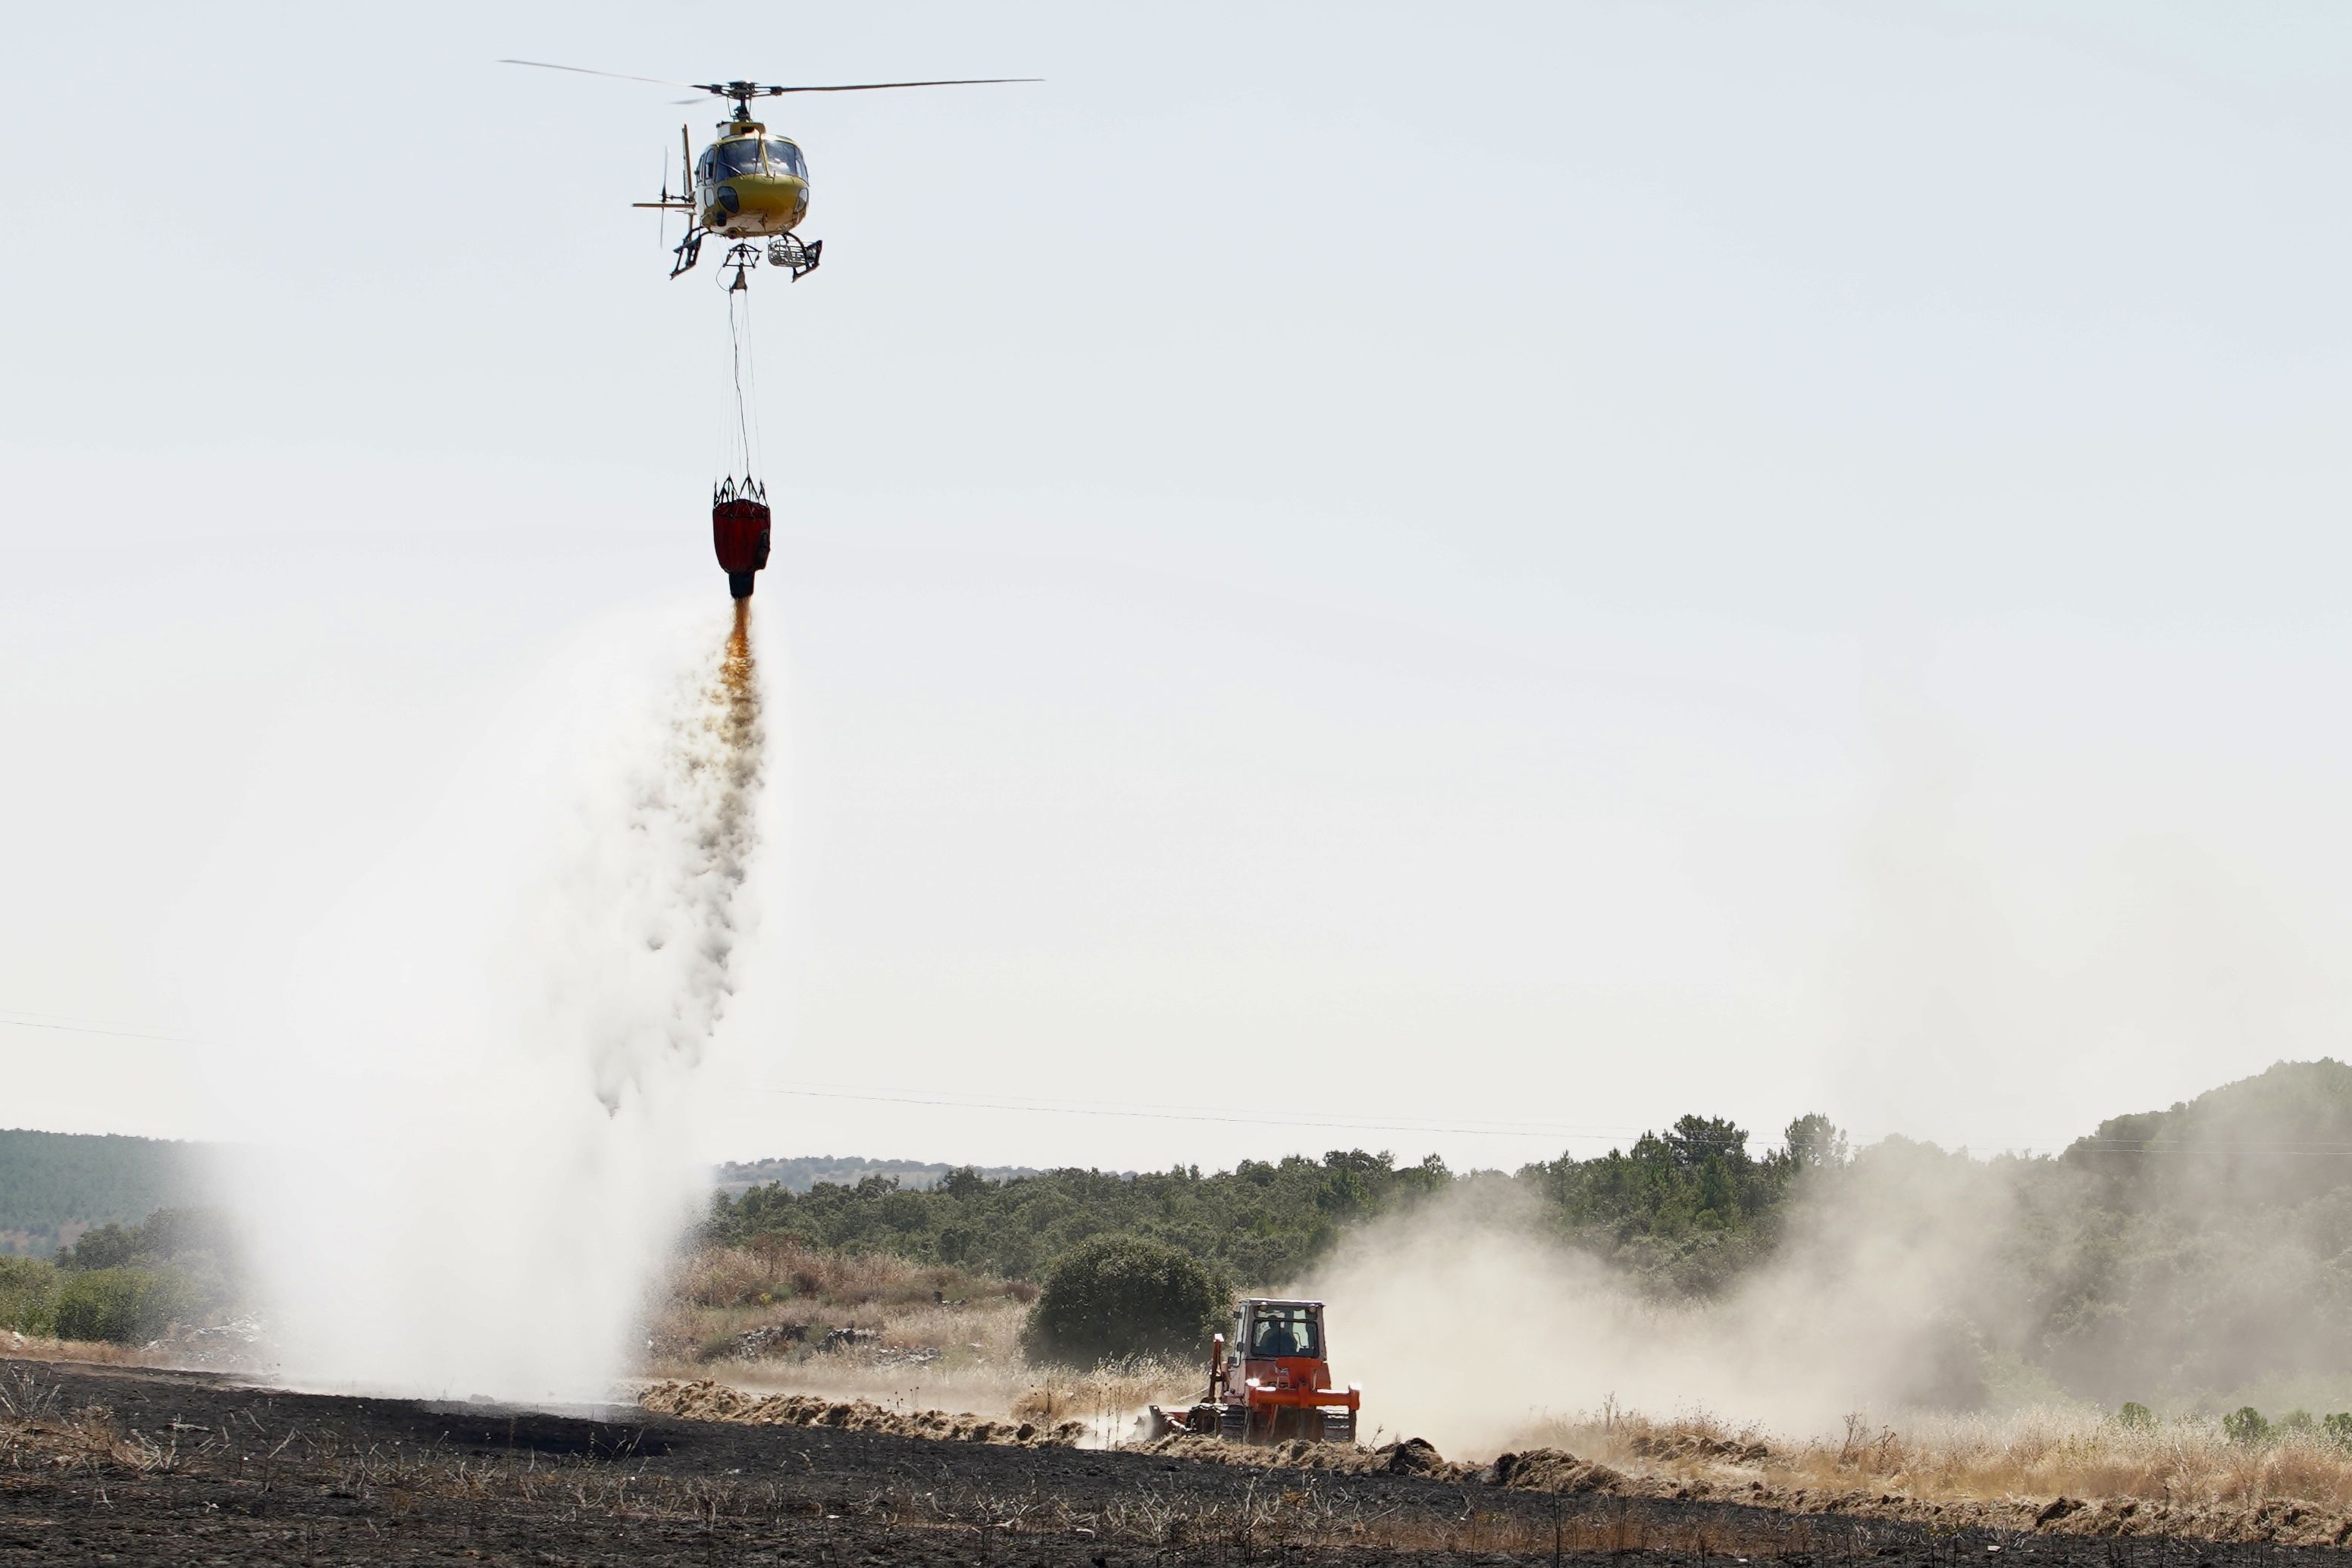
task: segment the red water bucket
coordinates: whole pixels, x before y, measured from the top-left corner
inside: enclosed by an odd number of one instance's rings
[[[730,597],[740,600],[750,596],[753,590],[753,575],[767,564],[771,545],[771,512],[764,502],[745,497],[715,501],[712,515],[713,540],[718,561],[729,578]]]

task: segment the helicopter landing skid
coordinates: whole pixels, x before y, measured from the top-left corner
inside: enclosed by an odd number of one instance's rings
[[[673,279],[694,267],[698,260],[699,246],[709,232],[698,226],[690,225],[679,246],[674,248],[674,265],[669,276]]]

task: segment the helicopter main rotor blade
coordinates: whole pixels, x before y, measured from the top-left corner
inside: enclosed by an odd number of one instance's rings
[[[696,84],[662,78],[655,78],[551,63],[510,58],[502,58],[496,62],[539,68],[549,68],[578,74],[585,74],[676,87],[694,88],[707,91],[713,89]]]
[[[769,97],[790,93],[854,91],[959,85],[989,85],[1041,82],[1045,78],[972,78],[835,85],[789,86],[747,83],[693,83],[516,58],[500,58],[499,63],[652,84],[683,88],[724,98]]]
[[[1046,78],[961,78],[957,79],[815,86],[763,87],[761,96],[771,96],[787,93],[847,91],[958,85],[984,85],[1042,82]]]

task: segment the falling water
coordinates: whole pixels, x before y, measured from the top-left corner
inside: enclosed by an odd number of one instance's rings
[[[388,863],[367,875],[293,966],[287,1028],[275,1053],[234,1067],[254,1140],[279,1149],[252,1191],[275,1342],[287,1376],[313,1384],[461,1396],[600,1397],[628,1367],[649,1281],[705,1197],[693,1134],[708,1077],[698,1070],[733,996],[751,907],[766,740],[747,601],[737,601],[727,635],[633,617],[551,660],[544,680],[515,703],[434,819]]]

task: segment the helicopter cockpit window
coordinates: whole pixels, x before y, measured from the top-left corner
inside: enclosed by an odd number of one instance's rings
[[[806,178],[806,170],[800,150],[792,142],[781,140],[770,140],[767,144],[771,172],[802,178]]]
[[[759,157],[760,142],[752,138],[719,144],[714,150],[718,155],[722,176],[751,175],[761,172]]]

